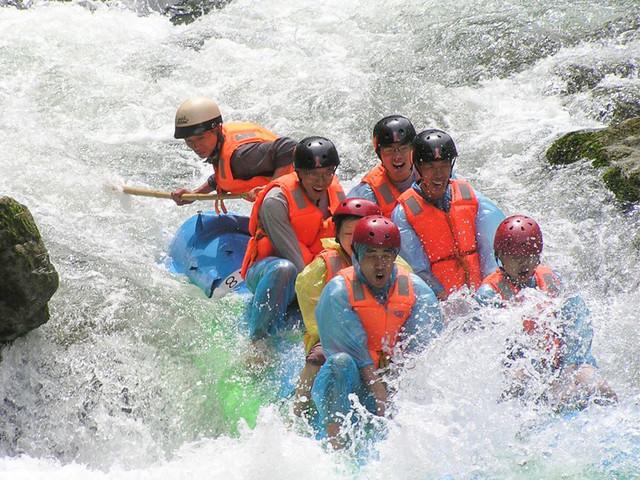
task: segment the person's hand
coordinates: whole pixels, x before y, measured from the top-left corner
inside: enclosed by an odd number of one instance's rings
[[[258,195],[265,187],[263,186],[258,186],[249,191],[244,194],[244,198],[250,202],[254,202],[256,199]]]
[[[385,369],[389,367],[391,363],[391,356],[388,354],[384,352],[380,353],[378,369]]]
[[[219,215],[221,212],[225,214],[227,214],[227,210],[223,199],[218,199],[214,200],[214,208],[215,212]]]
[[[443,290],[436,294],[436,296],[440,301],[444,301],[448,298],[448,294],[446,290]]]
[[[386,388],[383,387],[382,391],[382,395],[376,396],[375,402],[376,406],[376,415],[383,417],[384,417],[386,412],[387,396]]]
[[[229,213],[228,212],[223,199],[216,199],[218,200],[214,200],[214,208],[215,212],[219,215],[221,212],[225,214]],[[224,195],[227,193],[226,192],[218,187],[217,192],[220,195]]]
[[[182,195],[186,193],[193,193],[189,190],[184,188],[181,188],[171,192],[171,197],[174,202],[178,205],[184,205],[193,203],[193,201],[191,200],[184,200],[182,199]]]

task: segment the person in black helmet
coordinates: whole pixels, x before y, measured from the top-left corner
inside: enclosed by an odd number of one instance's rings
[[[409,119],[401,115],[390,115],[379,120],[373,128],[373,146],[376,153],[381,162],[372,169],[362,178],[361,183],[357,185],[349,192],[348,197],[364,198],[377,203],[380,207],[383,215],[390,217],[393,210],[401,193],[408,189],[418,177],[413,165],[412,156],[413,147],[412,141],[416,134],[414,127]]]
[[[252,237],[247,247],[241,273],[254,297],[247,312],[250,338],[255,341],[283,326],[287,308],[295,296],[294,286],[297,275],[323,249],[321,238],[335,238],[335,229],[331,217],[345,196],[335,174],[340,161],[337,150],[331,141],[323,137],[314,136],[303,139],[296,146],[294,156],[295,171],[271,181],[258,196],[252,210],[249,227]]]
[[[391,217],[400,230],[402,239],[401,254],[418,275],[432,288],[440,300],[444,300],[454,291],[466,286],[473,292],[480,286],[482,279],[497,267],[493,251],[493,241],[497,227],[505,216],[496,205],[471,187],[468,181],[458,178],[452,178],[453,167],[458,154],[454,141],[446,132],[436,129],[428,129],[417,134],[413,141],[413,159],[419,178],[410,188],[401,195]]]
[[[172,191],[172,198],[179,206],[193,202],[181,199],[184,193],[211,193],[209,192],[244,194],[246,199],[254,201],[258,191],[273,179],[292,171],[293,153],[295,141],[287,137],[279,137],[267,130],[255,124],[246,122],[223,122],[219,106],[212,100],[205,97],[196,97],[183,102],[176,112],[174,138],[184,139],[188,147],[207,162],[212,164],[214,172],[203,184],[193,190],[182,188]],[[215,209],[219,214],[219,208],[226,213],[224,202],[215,202]]]

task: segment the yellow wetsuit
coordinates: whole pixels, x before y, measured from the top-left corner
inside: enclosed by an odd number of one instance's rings
[[[318,303],[323,288],[330,278],[326,278],[327,272],[327,268],[324,260],[318,256],[311,262],[304,269],[297,277],[295,285],[296,294],[306,330],[304,336],[305,353],[308,353],[313,346],[320,341],[315,313],[315,309]],[[321,240],[324,248],[337,250],[347,260],[347,264],[351,266],[351,259],[346,254],[340,245],[333,238],[326,238]],[[403,267],[407,270],[411,272],[411,267],[398,255],[395,263]]]

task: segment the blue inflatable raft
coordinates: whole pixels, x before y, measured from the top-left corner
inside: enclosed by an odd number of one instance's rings
[[[198,213],[190,218],[178,229],[169,249],[170,262],[169,267],[173,273],[185,275],[209,297],[218,298],[234,291],[239,293],[248,292],[240,275],[240,271],[243,259],[250,236],[248,230],[249,218],[244,216],[229,214],[218,215],[210,211]]]

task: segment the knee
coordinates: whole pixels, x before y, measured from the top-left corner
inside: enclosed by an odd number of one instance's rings
[[[267,276],[275,280],[280,284],[289,284],[293,285],[298,273],[297,269],[293,263],[286,259],[279,258],[271,261],[267,268],[265,277]]]
[[[353,373],[357,373],[358,369],[355,361],[352,356],[347,353],[341,352],[336,354],[332,355],[326,360],[326,364],[327,368],[331,370],[334,376],[339,376],[348,375]]]

